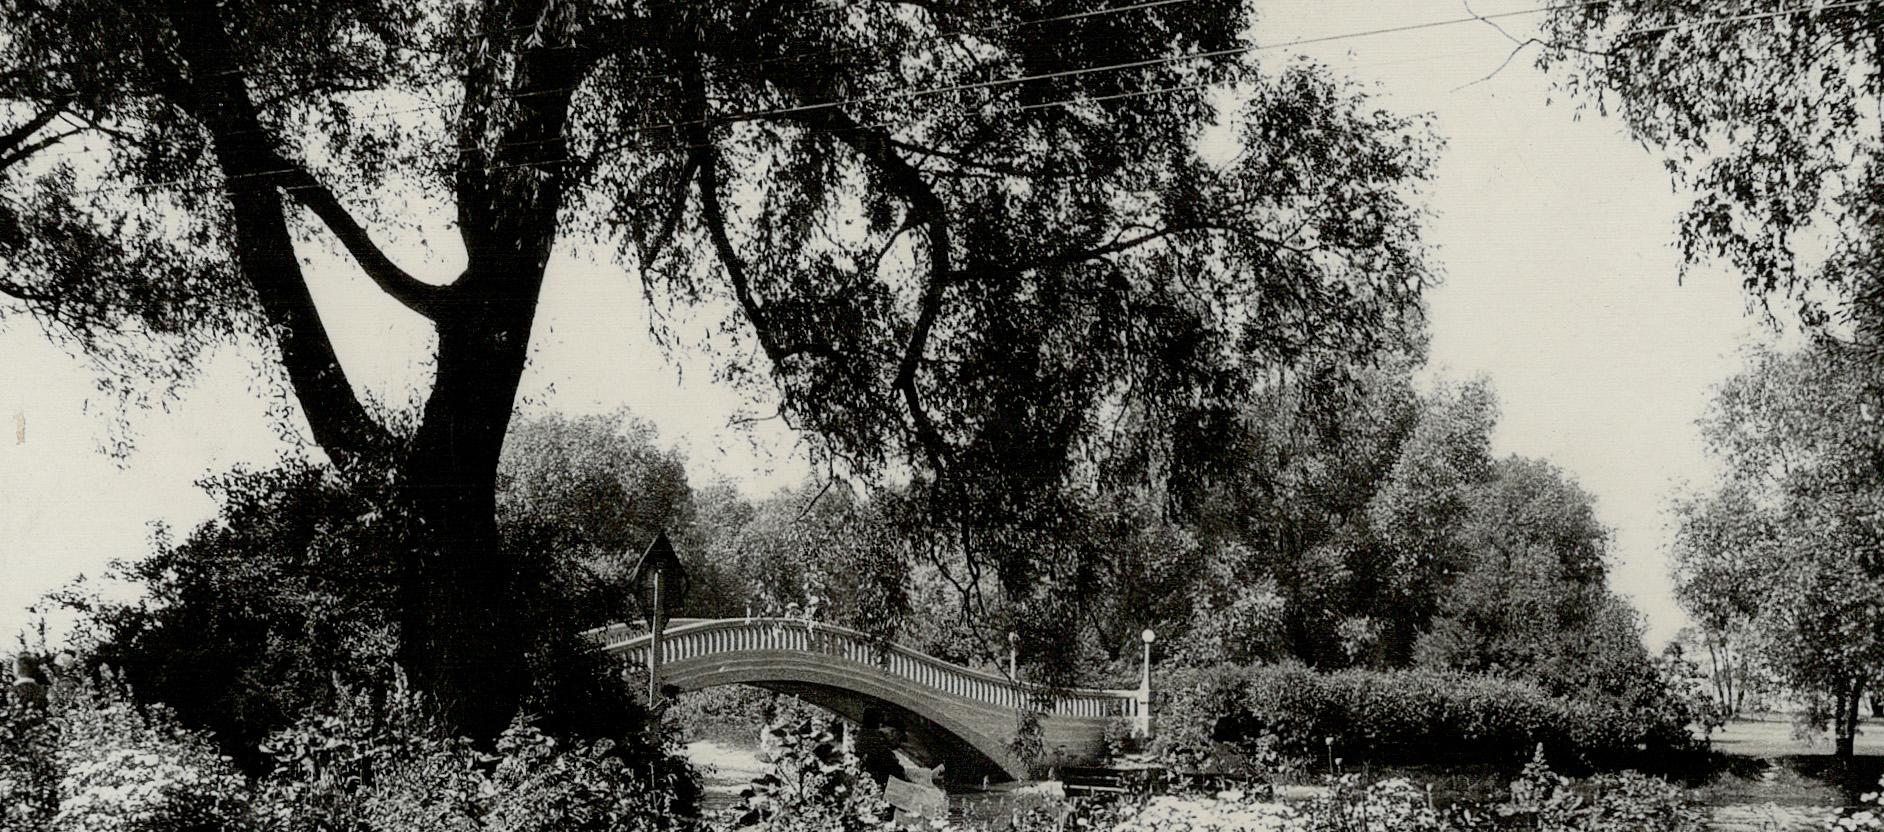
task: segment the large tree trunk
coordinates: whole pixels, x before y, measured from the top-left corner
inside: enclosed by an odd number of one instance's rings
[[[518,387],[542,281],[556,236],[570,160],[563,140],[571,98],[594,54],[571,48],[571,18],[554,14],[546,1],[491,6],[465,77],[454,185],[459,230],[467,251],[467,271],[448,287],[425,285],[396,270],[374,247],[337,202],[309,204],[330,230],[354,232],[348,248],[383,289],[432,320],[438,333],[437,377],[419,428],[397,464],[413,540],[401,559],[401,659],[419,690],[431,696],[449,726],[476,738],[493,738],[512,717],[527,687],[525,658],[529,635],[519,609],[519,563],[498,541],[495,513],[496,468]],[[336,357],[296,256],[282,190],[310,193],[318,184],[298,179],[251,97],[219,4],[205,0],[173,0],[164,7],[176,32],[182,66],[161,73],[166,96],[209,128],[218,163],[229,184],[235,258],[256,295],[316,441],[341,465],[383,457],[394,438],[365,411]]]
[[[495,517],[496,470],[523,365],[529,330],[528,316],[512,312],[494,320],[440,322],[437,381],[404,467],[403,486],[409,510],[414,513],[415,544],[405,553],[402,662],[451,724],[473,737],[494,737],[512,717],[526,687],[527,622],[519,613],[519,566],[515,553],[500,545]]]
[[[459,230],[467,251],[467,268],[432,315],[438,334],[437,376],[402,472],[407,504],[414,512],[419,537],[403,563],[402,658],[421,690],[432,696],[449,724],[473,738],[494,738],[514,715],[528,687],[526,658],[530,637],[518,556],[500,545],[495,518],[496,471],[524,365],[542,283],[557,233],[568,159],[563,137],[571,96],[581,77],[583,62],[561,39],[568,34],[547,26],[539,4],[522,3],[494,26],[488,36],[521,48],[506,79],[489,51],[469,69],[460,138],[462,147],[475,149],[459,159],[455,184]]]
[[[1859,717],[1859,709],[1864,687],[1863,680],[1852,680],[1849,684],[1841,687],[1835,700],[1834,728],[1835,736],[1835,756],[1842,758],[1854,757],[1855,750],[1855,738]]]

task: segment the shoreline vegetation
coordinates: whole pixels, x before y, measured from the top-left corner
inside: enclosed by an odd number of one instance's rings
[[[1109,830],[1393,830],[1448,832],[1514,828],[1691,830],[1722,813],[1783,820],[1836,817],[1841,829],[1872,829],[1884,765],[1884,738],[1863,738],[1850,759],[1817,752],[1793,736],[1790,714],[1730,720],[1710,733],[1721,744],[1672,743],[1652,752],[1588,744],[1593,736],[1617,746],[1642,737],[1612,713],[1569,709],[1525,684],[1435,672],[1318,671],[1286,666],[1168,670],[1158,675],[1160,731],[1147,747],[1121,747],[1121,763],[1195,774],[1137,782],[1116,796],[1066,798],[1056,783],[997,789],[953,788],[951,829],[1048,830],[1073,821]],[[487,751],[443,733],[418,696],[396,688],[389,700],[357,695],[326,716],[301,720],[262,743],[273,764],[260,774],[246,774],[201,731],[183,728],[169,708],[137,705],[109,667],[87,668],[68,660],[16,664],[0,723],[0,795],[8,796],[9,829],[376,829],[417,812],[442,812],[439,829],[575,828],[629,811],[667,819],[651,827],[775,830],[870,829],[897,813],[841,737],[857,729],[795,698],[735,687],[686,694],[664,713],[656,757],[673,761],[659,788],[633,766],[649,754],[600,743],[560,743],[521,721]],[[1389,827],[1351,825],[1362,817],[1395,819]],[[1572,724],[1583,717],[1604,728],[1592,736]],[[1316,750],[1310,735],[1333,729]],[[702,738],[717,756],[698,755]]]

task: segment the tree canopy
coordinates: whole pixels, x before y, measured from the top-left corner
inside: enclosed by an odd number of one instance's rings
[[[1855,299],[1861,316],[1872,320],[1884,286],[1878,279],[1879,161],[1884,139],[1877,128],[1878,100],[1884,92],[1884,64],[1880,63],[1884,16],[1869,3],[1806,4],[1787,9],[1754,0],[1632,0],[1625,2],[1567,4],[1550,14],[1544,62],[1560,72],[1560,87],[1572,96],[1619,114],[1635,137],[1664,151],[1668,169],[1696,198],[1679,222],[1680,247],[1690,259],[1718,256],[1740,269],[1749,290],[1797,299],[1809,321],[1828,321],[1827,300]],[[1829,295],[1812,291],[1816,285],[1836,290]]]
[[[1879,562],[1878,516],[1884,501],[1884,462],[1875,425],[1875,370],[1864,354],[1850,347],[1822,344],[1792,353],[1752,351],[1746,370],[1720,386],[1702,427],[1712,449],[1727,469],[1723,479],[1680,511],[1676,554],[1678,597],[1715,641],[1743,650],[1750,647],[1794,689],[1812,698],[1812,718],[1833,723],[1839,754],[1851,754],[1860,698],[1884,665],[1884,643],[1878,636],[1884,602],[1884,563]]]
[[[258,343],[281,373],[314,442],[343,467],[389,459],[416,534],[399,563],[402,659],[455,723],[488,737],[506,722],[520,694],[523,651],[507,598],[519,567],[496,541],[496,471],[552,250],[585,241],[619,256],[666,319],[706,316],[724,377],[759,391],[830,458],[866,475],[900,469],[938,485],[937,509],[963,523],[1007,529],[1117,447],[1137,471],[1176,471],[1243,399],[1276,372],[1321,357],[1359,358],[1405,341],[1429,281],[1417,195],[1437,144],[1422,121],[1385,113],[1351,86],[1310,64],[1261,67],[1241,39],[1253,11],[1241,0],[1141,3],[1100,10],[1063,2],[945,4],[625,0],[479,0],[473,3],[31,0],[0,9],[0,297],[124,373],[134,359],[184,378],[196,349],[232,339]],[[435,332],[432,385],[409,428],[375,415],[340,361],[329,333],[336,310],[315,307],[303,254],[325,243]],[[1006,579],[1025,580],[1028,561],[997,532],[980,538]],[[703,345],[676,325],[661,334],[679,347]],[[1210,136],[1229,139],[1233,154],[1205,153]]]

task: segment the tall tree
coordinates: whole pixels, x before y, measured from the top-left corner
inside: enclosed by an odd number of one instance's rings
[[[1748,369],[1721,386],[1701,426],[1710,446],[1728,469],[1717,501],[1753,501],[1757,510],[1735,534],[1738,552],[1749,560],[1735,575],[1754,582],[1761,597],[1756,623],[1770,663],[1794,689],[1827,703],[1810,716],[1831,721],[1838,754],[1851,755],[1862,693],[1884,664],[1884,537],[1879,533],[1884,501],[1884,448],[1874,422],[1878,400],[1875,368],[1861,350],[1825,343],[1789,355],[1759,349],[1750,353]],[[1714,523],[1705,516],[1691,519],[1685,537],[1698,540]],[[1699,571],[1684,577],[1691,581],[1711,575]],[[1684,584],[1684,594],[1702,587]]]
[[[194,345],[246,334],[264,344],[285,377],[312,438],[338,464],[390,459],[416,536],[400,565],[402,661],[462,729],[490,735],[509,717],[521,689],[522,654],[509,596],[518,565],[494,541],[496,472],[551,252],[565,239],[599,241],[636,270],[661,315],[726,315],[716,344],[726,376],[775,397],[786,420],[815,436],[823,453],[863,474],[906,469],[951,498],[937,504],[962,524],[1014,529],[1019,512],[1086,472],[1083,460],[1121,439],[1109,414],[1136,410],[1137,444],[1156,451],[1168,426],[1209,423],[1273,371],[1314,357],[1363,355],[1398,338],[1428,280],[1415,195],[1435,145],[1423,123],[1388,114],[1312,65],[1260,68],[1245,50],[1250,10],[1239,0],[1092,7],[1068,2],[863,3],[628,0],[325,0],[288,4],[251,0],[28,0],[0,9],[0,98],[27,115],[60,106],[85,164],[55,157],[5,169],[10,225],[33,229],[56,217],[104,246],[33,233],[9,235],[0,292],[37,317],[89,333],[110,308],[164,321]],[[317,240],[337,245],[374,284],[435,332],[436,368],[415,427],[403,431],[374,416],[339,360],[328,328],[344,310],[316,308],[301,254]],[[456,243],[420,251],[387,247],[409,205],[449,218],[419,229]],[[1028,549],[990,533],[974,549],[1013,583],[1028,579]],[[1200,151],[1204,130],[1221,119],[1243,151],[1223,162]],[[170,270],[138,269],[171,239],[185,243]],[[456,276],[398,260],[463,262]],[[1221,113],[1209,88],[1229,90],[1234,103]]]
[[[1496,672],[1535,680],[1555,693],[1577,697],[1631,698],[1639,695],[1644,682],[1655,678],[1632,609],[1611,591],[1607,583],[1609,532],[1596,518],[1593,498],[1560,470],[1540,460],[1511,456],[1494,463],[1489,480],[1471,488],[1455,540],[1463,556],[1436,601],[1435,620],[1415,645],[1421,663],[1468,670]]]
[[[1753,665],[1757,622],[1770,597],[1766,577],[1777,562],[1780,518],[1745,485],[1728,482],[1712,492],[1679,499],[1672,508],[1676,519],[1675,538],[1671,551],[1676,600],[1697,624],[1702,648],[1706,649],[1709,675],[1716,699],[1729,717],[1739,714],[1755,669]]]
[[[1317,373],[1272,386],[1241,408],[1236,420],[1204,440],[1216,449],[1213,468],[1178,485],[1173,492],[1208,556],[1195,602],[1199,612],[1213,619],[1237,608],[1280,620],[1282,640],[1294,656],[1313,665],[1340,666],[1372,657],[1382,597],[1394,577],[1372,529],[1367,507],[1396,464],[1402,446],[1419,423],[1422,408],[1411,379],[1417,350],[1410,350],[1341,384]],[[1198,633],[1207,642],[1216,634]]]
[[[1389,567],[1382,596],[1393,600],[1383,611],[1387,655],[1397,664],[1410,658],[1419,633],[1429,625],[1447,589],[1469,568],[1473,553],[1464,532],[1481,486],[1493,478],[1494,461],[1490,451],[1491,432],[1497,420],[1497,401],[1488,384],[1481,380],[1443,391],[1424,402],[1419,422],[1400,447],[1394,466],[1368,503],[1369,518]]]

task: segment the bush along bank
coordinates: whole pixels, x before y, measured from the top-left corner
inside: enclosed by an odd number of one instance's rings
[[[670,746],[630,747],[612,742],[557,739],[520,718],[488,750],[442,732],[423,702],[398,685],[381,703],[366,694],[345,697],[334,711],[310,714],[267,738],[262,750],[275,761],[269,774],[251,779],[218,750],[209,733],[184,727],[162,706],[138,706],[107,673],[100,681],[63,677],[42,701],[0,690],[0,832],[553,832],[658,832],[701,828],[692,818],[696,778]]]
[[[1265,795],[1261,789],[1151,791],[1082,798],[1021,801],[1014,809],[990,814],[984,807],[959,806],[948,818],[892,818],[891,808],[860,762],[818,724],[786,723],[771,729],[781,740],[772,758],[773,770],[747,791],[747,805],[731,812],[740,819],[720,826],[762,832],[861,832],[880,829],[922,829],[931,832],[1069,832],[1508,832],[1543,829],[1552,832],[1701,832],[1705,814],[1679,786],[1637,772],[1605,773],[1578,781],[1553,771],[1540,750],[1524,765],[1501,794],[1481,802],[1437,805],[1429,789],[1397,777],[1369,783],[1352,774],[1324,779],[1325,786],[1312,800],[1284,803]]]
[[[1678,709],[1641,708],[1600,700],[1586,701],[1551,695],[1527,682],[1450,671],[1416,670],[1321,672],[1297,665],[1227,666],[1169,671],[1154,683],[1156,729],[1152,750],[1162,757],[1194,755],[1224,746],[1270,748],[1284,756],[1310,760],[1339,756],[1356,765],[1364,761],[1378,763],[1478,762],[1517,768],[1539,748],[1553,761],[1570,772],[1638,768],[1662,770],[1689,759],[1700,750]]]

